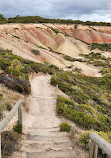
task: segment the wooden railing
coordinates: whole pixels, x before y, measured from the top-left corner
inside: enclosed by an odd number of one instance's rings
[[[15,105],[9,113],[0,123],[0,158],[2,157],[1,154],[1,134],[4,129],[5,129],[12,119],[18,110],[18,122],[21,126],[22,124],[22,109],[21,108],[22,100],[20,99]]]
[[[90,144],[89,142],[90,147],[89,152],[89,158],[97,158],[98,152],[98,148],[102,149],[104,151],[107,156],[109,156],[109,158],[111,158],[111,144],[109,143],[104,139],[94,132],[92,132],[89,134],[90,140]],[[73,126],[75,125],[71,126],[71,137],[74,138],[75,136],[75,126]]]
[[[106,153],[108,157],[109,156],[111,158],[111,144],[109,143],[104,139],[94,132],[91,132],[89,136],[91,140],[90,141],[89,157],[90,158],[97,158],[98,150],[98,148],[102,149],[105,153],[105,155]]]

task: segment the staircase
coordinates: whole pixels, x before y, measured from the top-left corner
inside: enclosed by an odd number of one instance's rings
[[[23,145],[21,151],[23,152],[22,155],[24,155],[24,158],[74,158],[75,153],[73,149],[73,145],[70,139],[69,140],[69,135],[65,132],[59,132],[59,128],[57,127],[52,127],[54,128],[30,129],[30,133],[29,134],[25,136],[25,138],[22,143]]]
[[[42,76],[36,76],[31,82],[31,91],[32,93],[28,99],[29,107],[29,112],[25,114],[24,112],[23,117],[23,131],[25,135],[22,142],[21,155],[20,157],[20,152],[15,155],[14,154],[14,158],[65,158],[74,158],[75,153],[73,149],[73,145],[69,137],[69,134],[65,132],[60,132],[59,129],[59,125],[61,122],[59,118],[57,117],[56,112],[56,88],[50,85],[50,78],[49,74],[48,76],[40,75]]]

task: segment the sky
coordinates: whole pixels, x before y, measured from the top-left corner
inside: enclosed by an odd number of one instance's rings
[[[88,21],[86,20],[94,21],[98,21],[111,22],[111,0],[0,0],[0,14],[2,14],[6,17],[15,17],[16,15],[25,16],[41,16],[45,18],[51,18],[66,19],[70,19]]]

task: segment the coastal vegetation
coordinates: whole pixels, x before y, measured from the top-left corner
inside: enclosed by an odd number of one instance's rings
[[[76,20],[68,19],[69,20],[63,19],[53,19],[45,18],[38,16],[23,16],[17,15],[16,17],[10,18],[5,18],[1,13],[0,16],[0,24],[13,23],[48,23],[57,24],[55,23],[64,24],[75,24],[75,27],[73,28],[77,29],[78,24],[92,26],[111,26],[111,23],[102,22],[98,22],[86,21],[85,22],[80,20]]]
[[[21,93],[29,94],[31,92],[29,80],[29,75],[34,72],[36,73],[41,72],[52,75],[51,80],[51,84],[54,86],[58,85],[58,88],[67,95],[68,95],[69,99],[61,96],[57,96],[57,105],[56,110],[58,115],[63,116],[68,119],[72,121],[78,125],[86,130],[94,130],[100,133],[102,130],[102,135],[107,135],[106,139],[109,138],[111,129],[111,74],[109,73],[110,63],[111,59],[104,56],[99,53],[93,53],[85,54],[81,55],[83,59],[81,60],[86,60],[86,62],[98,63],[97,67],[98,66],[103,66],[104,73],[103,77],[90,77],[83,75],[81,75],[79,70],[75,70],[78,72],[73,74],[74,73],[64,71],[53,65],[47,63],[43,64],[28,60],[22,58],[13,54],[11,50],[4,50],[0,49],[0,68],[3,72],[0,76],[0,82],[8,87],[17,91]],[[88,149],[88,143],[86,141],[86,136],[85,134],[81,136],[80,141],[81,146],[85,146],[86,149]],[[70,125],[63,122],[60,126],[60,131],[70,131]],[[21,128],[16,125],[12,128],[18,133],[22,133]],[[6,104],[5,108],[9,110],[12,109],[10,105]],[[104,70],[108,68],[108,72],[106,74]],[[1,92],[0,99],[2,99],[3,95]]]

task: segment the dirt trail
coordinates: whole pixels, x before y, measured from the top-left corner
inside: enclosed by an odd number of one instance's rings
[[[56,102],[56,88],[50,85],[50,76],[40,75],[42,76],[37,76],[32,79],[31,84],[32,89],[32,93],[28,100],[29,104],[29,111],[24,117],[23,124],[24,128],[23,131],[25,135],[24,140],[23,138],[21,152],[22,153],[21,158],[45,158],[43,157],[50,158],[74,158],[75,152],[74,152],[72,143],[69,138],[68,134],[64,132],[59,132],[59,127],[60,121],[58,117],[57,118],[55,110]],[[20,152],[19,152],[17,157],[17,153],[13,156],[16,158],[20,157]]]

